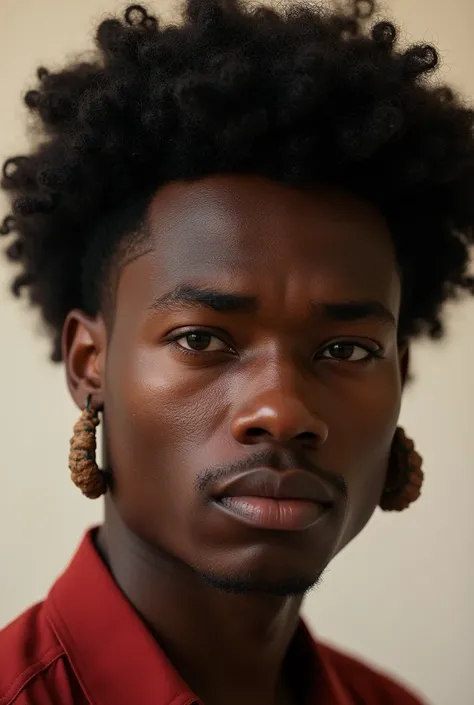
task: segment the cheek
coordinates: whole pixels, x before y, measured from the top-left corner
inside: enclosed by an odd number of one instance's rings
[[[203,395],[202,371],[188,371],[184,375],[182,367],[176,364],[165,348],[138,347],[117,345],[111,351],[107,362],[105,413],[110,464],[114,475],[115,497],[130,528],[138,529],[137,523],[143,524],[143,531],[151,529],[152,517],[159,515],[171,525],[183,521],[183,507],[190,507],[195,499],[194,480],[203,458],[198,457],[222,423],[220,408],[222,397],[210,382]]]
[[[183,377],[179,372],[165,349],[132,347],[117,346],[113,348],[107,362],[107,415],[113,441],[126,445],[126,440],[134,445],[139,441],[143,441],[148,449],[153,438],[152,445],[170,448],[187,440],[195,431],[200,419],[206,412],[198,402],[197,391],[187,375]]]
[[[346,480],[349,500],[344,533],[345,543],[358,534],[367,523],[378,505],[385,481],[393,434],[396,427],[400,411],[401,390],[400,379],[397,366],[386,362],[376,376],[358,389],[347,389],[347,395],[344,401],[344,412],[334,416],[332,425],[333,437],[340,469]]]
[[[121,362],[121,370],[114,375],[119,378],[120,399],[118,399],[126,424],[130,424],[134,434],[148,440],[148,447],[157,445],[159,440],[163,451],[180,454],[183,448],[200,443],[207,439],[220,424],[221,416],[219,412],[223,397],[217,392],[218,382],[198,369],[184,369],[170,354],[166,348],[144,348],[137,351]]]

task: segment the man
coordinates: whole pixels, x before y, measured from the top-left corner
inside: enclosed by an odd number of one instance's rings
[[[440,335],[442,303],[473,284],[466,273],[474,219],[471,194],[474,160],[471,114],[454,95],[433,90],[421,80],[438,62],[431,47],[396,50],[394,26],[384,21],[368,31],[358,2],[345,14],[296,7],[280,14],[266,9],[251,10],[232,2],[187,1],[181,26],[163,28],[142,6],[128,7],[124,21],[109,19],[98,27],[99,60],[52,73],[39,69],[40,88],[25,95],[28,106],[38,114],[47,138],[31,157],[7,160],[2,185],[12,193],[13,215],[6,217],[2,231],[19,233],[8,253],[24,268],[13,288],[27,288],[54,336],[54,359],[65,363],[69,390],[82,412],[71,441],[70,467],[74,483],[91,499],[105,495],[105,524],[87,535],[72,563],[44,601],[16,620],[0,636],[0,705],[69,703],[245,705],[419,703],[416,697],[387,677],[312,639],[298,618],[304,594],[317,584],[332,558],[364,528],[378,505],[387,510],[405,510],[419,497],[422,481],[421,458],[397,424],[411,338],[423,332]],[[95,456],[96,430],[101,420],[107,452],[102,471]]]

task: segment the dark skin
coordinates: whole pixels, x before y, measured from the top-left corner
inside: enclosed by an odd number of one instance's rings
[[[400,299],[400,278],[387,224],[374,207],[346,194],[317,189],[305,193],[256,176],[216,176],[199,182],[170,184],[157,193],[148,212],[152,238],[149,251],[122,268],[116,293],[113,326],[100,314],[94,320],[75,310],[69,315],[63,335],[69,389],[81,409],[88,394],[104,411],[106,438],[114,489],[106,499],[106,521],[99,534],[99,546],[118,584],[152,630],[189,686],[209,705],[269,705],[297,701],[298,695],[283,665],[297,626],[303,593],[316,583],[332,558],[363,529],[374,512],[383,490],[391,442],[399,414],[406,354],[396,342]],[[213,502],[220,480],[264,464],[283,474],[296,468],[322,478],[334,501],[321,519],[299,531],[275,531],[245,524]]]

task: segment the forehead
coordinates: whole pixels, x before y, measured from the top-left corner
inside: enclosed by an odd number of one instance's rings
[[[234,281],[240,283],[247,281],[266,281],[286,288],[310,282],[316,287],[318,279],[336,287],[344,285],[356,293],[377,295],[390,304],[398,295],[399,281],[394,250],[387,225],[381,214],[370,205],[348,194],[322,189],[300,190],[257,176],[214,176],[194,182],[175,182],[159,190],[152,201],[148,215],[152,246],[144,261],[135,263],[124,273],[126,279],[154,280],[153,289],[167,290],[185,282]]]

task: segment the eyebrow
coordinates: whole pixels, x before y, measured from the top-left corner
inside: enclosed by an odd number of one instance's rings
[[[395,317],[389,309],[379,301],[367,300],[349,301],[334,303],[325,303],[311,302],[310,307],[315,313],[320,312],[322,308],[324,316],[332,321],[338,322],[339,321],[348,322],[360,320],[372,320],[391,325],[397,328],[397,322]]]
[[[169,292],[157,298],[151,305],[150,309],[162,312],[175,309],[182,306],[197,308],[205,307],[220,313],[248,313],[257,312],[259,305],[258,297],[248,295],[225,292],[210,288],[186,284],[179,285]],[[348,322],[362,320],[373,320],[396,327],[397,323],[394,315],[380,301],[366,300],[359,301],[325,302],[310,302],[309,307],[311,313],[318,317],[322,316],[333,322]]]
[[[217,312],[225,312],[244,313],[253,312],[258,309],[258,301],[257,297],[238,294],[233,294],[224,292],[209,288],[203,288],[190,285],[179,285],[171,291],[165,294],[154,301],[151,307],[154,310],[163,311],[173,309],[179,306],[203,307],[212,309]]]

